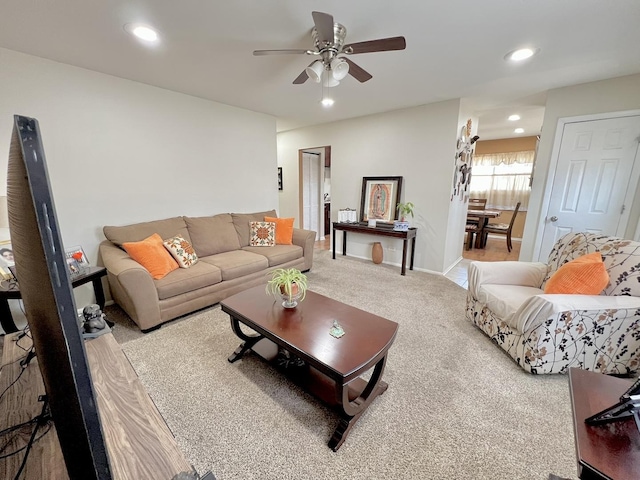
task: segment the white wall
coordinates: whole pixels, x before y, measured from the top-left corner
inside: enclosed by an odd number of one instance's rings
[[[555,141],[555,136],[558,120],[564,117],[631,110],[640,108],[640,74],[636,74],[607,80],[583,84],[551,90],[548,93],[542,130],[535,167],[534,178],[521,247],[520,260],[529,262],[533,257],[536,237],[538,233],[543,195],[547,180],[552,149]],[[640,211],[639,198],[636,194],[636,200],[633,205],[626,237],[632,238]]]
[[[455,149],[459,112],[459,99],[448,101],[284,132],[278,134],[278,165],[283,167],[284,189],[280,194],[280,215],[299,218],[298,199],[298,149],[331,145],[331,203],[332,221],[337,221],[338,209],[355,207],[360,215],[360,200],[363,176],[404,176],[401,200],[415,203],[415,219],[408,218],[418,230],[416,248],[415,267],[440,272],[446,270],[445,259]],[[401,263],[402,241],[360,234],[348,234],[348,254],[371,259],[371,246],[374,241],[381,241],[384,251],[384,263]],[[462,236],[457,246],[459,258],[462,249]],[[337,250],[341,251],[341,234],[337,239]]]
[[[102,227],[106,225],[120,225],[180,215],[198,216],[226,212],[248,212],[278,208],[275,117],[256,113],[0,48],[0,195],[6,191],[6,165],[14,113],[39,119],[63,242],[67,246],[82,245],[91,263],[98,264],[98,243],[103,240]],[[79,308],[93,300],[91,286],[75,289]]]

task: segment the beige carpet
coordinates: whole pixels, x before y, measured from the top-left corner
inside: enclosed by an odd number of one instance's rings
[[[547,479],[549,473],[572,478],[577,477],[567,376],[531,376],[520,369],[505,353],[463,317],[466,291],[443,277],[413,271],[402,277],[397,268],[345,257],[332,260],[328,251],[317,251],[313,270],[309,274],[310,289],[400,323],[399,333],[389,355],[384,376],[389,385],[388,391],[372,403],[336,454],[326,446],[337,423],[335,414],[293,385],[251,354],[232,365],[226,359],[241,342],[230,330],[228,317],[216,306],[167,325],[144,336],[122,323],[113,330],[186,455],[200,473],[210,469],[219,480],[234,479],[523,479]]]

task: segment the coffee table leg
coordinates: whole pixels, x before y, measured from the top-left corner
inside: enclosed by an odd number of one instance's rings
[[[359,396],[351,402],[349,399],[349,390],[348,385],[338,385],[338,397],[341,401],[340,406],[343,410],[339,423],[330,440],[328,445],[333,451],[337,451],[344,442],[349,433],[362,414],[373,400],[387,390],[388,384],[381,380],[386,362],[386,354],[376,365],[370,379]]]
[[[244,341],[234,352],[228,359],[229,362],[232,363],[238,360],[260,340],[264,338],[263,336],[258,334],[250,335],[245,334],[240,328],[239,321],[231,316],[231,325],[232,329],[236,335]]]

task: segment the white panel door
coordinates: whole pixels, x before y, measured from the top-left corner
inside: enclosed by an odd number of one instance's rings
[[[321,199],[321,180],[320,162],[321,156],[318,154],[303,152],[302,168],[302,184],[303,228],[309,230],[316,231],[316,239],[319,239],[321,214],[320,209],[322,204]]]
[[[632,206],[624,201],[630,202],[628,195],[630,184],[634,186],[638,183],[638,168],[634,169],[634,163],[637,159],[640,134],[640,116],[570,123],[564,126],[548,209],[546,213],[544,230],[539,259],[545,261],[556,240],[571,231],[579,231],[612,235],[622,235],[626,226],[627,215],[623,215],[625,210]]]

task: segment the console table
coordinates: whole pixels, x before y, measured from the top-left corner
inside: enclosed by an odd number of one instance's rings
[[[104,436],[114,480],[139,479],[171,479],[180,472],[194,472],[193,468],[179,448],[172,433],[150,398],[125,355],[110,332],[85,342],[87,356],[95,389]],[[37,396],[45,392],[36,356],[24,369],[19,381],[6,391],[0,411],[0,430],[37,416],[41,412],[42,405]],[[27,458],[23,478],[45,480],[62,480],[69,479],[54,424],[49,430],[44,426],[40,432],[45,432],[34,445]],[[0,375],[0,392],[4,391],[20,373],[23,368],[17,360],[24,357],[32,342],[27,335],[16,342],[18,334],[5,335],[2,363],[4,367]],[[24,451],[0,461],[0,478],[13,479],[24,457]],[[12,452],[27,444],[31,427],[27,427],[26,432],[14,437],[7,446],[6,452]]]
[[[353,223],[349,223],[333,222],[332,257],[335,260],[336,250],[336,230],[343,231],[342,249],[343,249],[342,255],[346,257],[347,236],[347,232],[351,232],[358,233],[398,238],[403,240],[403,251],[401,269],[401,275],[406,275],[406,264],[408,245],[408,241],[411,240],[410,270],[413,270],[415,251],[415,240],[417,229],[413,227],[406,231],[396,231],[389,227],[367,227],[369,226]]]
[[[21,295],[18,282],[14,281],[3,281],[0,285],[0,324],[6,334],[18,331],[12,316],[8,301],[10,299],[21,299]],[[85,284],[92,281],[96,301],[103,310],[105,305],[105,297],[101,279],[108,274],[106,268],[97,266],[90,266],[87,274],[76,277],[71,281],[74,288]]]
[[[637,478],[640,471],[640,434],[632,418],[598,426],[586,425],[585,419],[617,403],[622,395],[633,383],[629,380],[575,368],[569,368],[569,378],[579,479],[586,480],[625,479]]]

